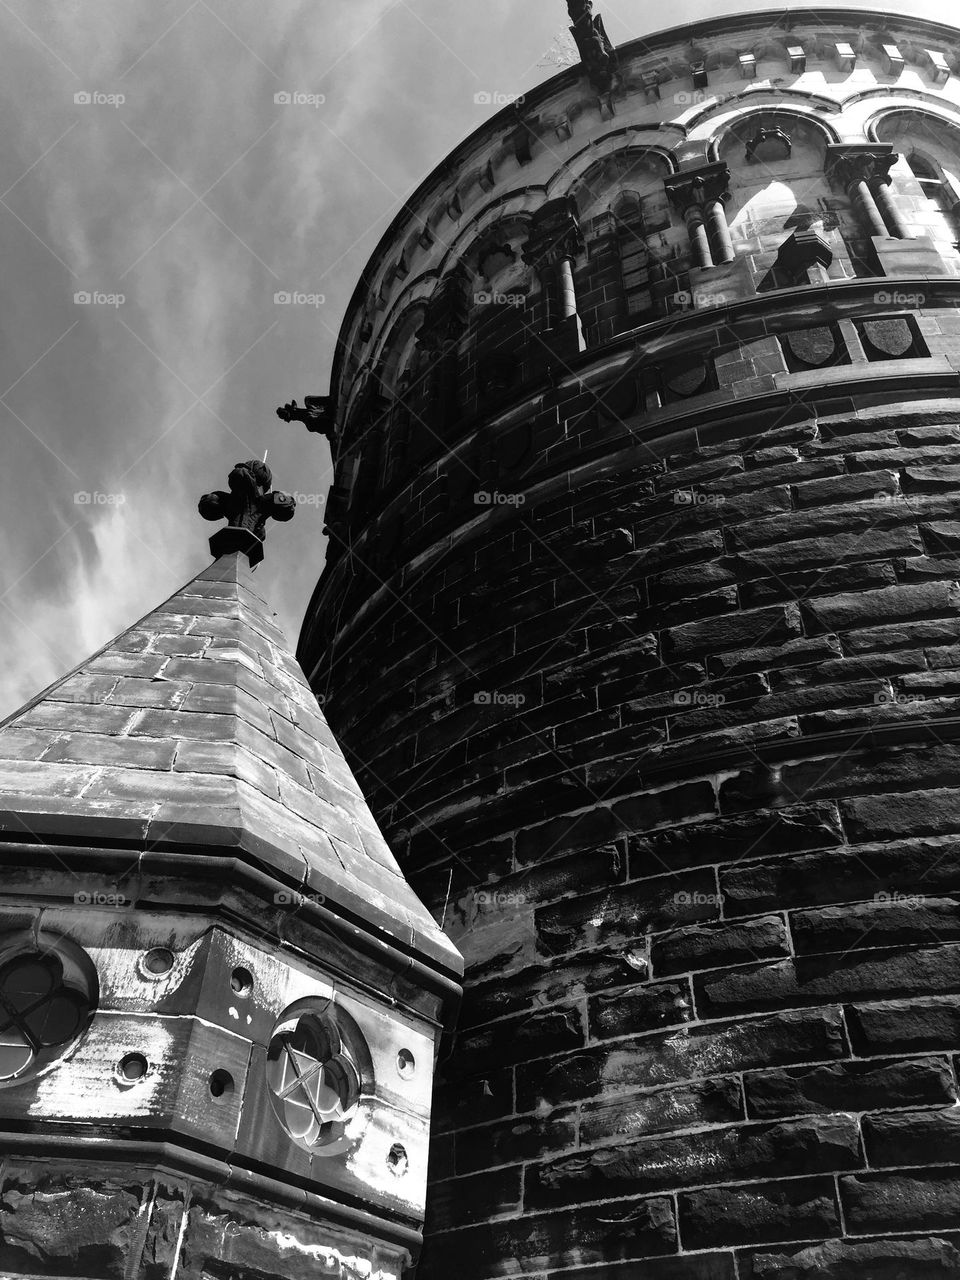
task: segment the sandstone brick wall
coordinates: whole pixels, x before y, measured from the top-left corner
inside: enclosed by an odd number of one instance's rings
[[[626,48],[620,97],[583,100],[585,78],[552,81],[524,104],[528,145],[478,130],[418,192],[376,252],[347,316],[333,387],[341,399],[338,477],[331,548],[301,639],[300,658],[403,871],[467,960],[460,1026],[441,1063],[435,1099],[426,1245],[417,1280],[640,1280],[923,1280],[960,1274],[960,1150],[955,1057],[960,1041],[960,288],[952,216],[934,208],[906,160],[915,149],[952,174],[960,147],[957,76],[928,71],[940,29],[808,13],[716,21]],[[704,172],[729,164],[732,262],[697,268],[681,215],[656,201],[695,167]],[[545,198],[576,201],[584,244],[569,248],[579,315],[559,323],[522,248]],[[896,151],[889,196],[910,235],[879,237],[830,165],[840,141]],[[494,261],[484,285],[521,294],[497,310],[474,304],[452,325],[447,286]],[[821,272],[794,288],[776,265],[786,236],[815,224]],[[631,309],[621,240],[630,215],[651,251],[630,261],[650,309]],[[758,129],[784,125],[793,150],[757,167],[747,154]],[[687,77],[699,54],[710,88],[694,99]],[[757,51],[758,78],[745,82],[736,49]],[[857,69],[837,69],[837,51],[854,44]]]
[[[960,762],[960,399],[874,405],[848,402],[726,427],[716,444],[672,437],[558,476],[550,496],[496,513],[366,612],[333,672],[328,710],[410,879],[467,957],[468,994],[437,1100],[425,1276],[549,1275],[578,1266],[592,1280],[632,1276],[641,1257],[648,1277],[946,1275],[959,1265],[960,1149],[954,1059],[960,1027],[960,916],[957,905]]]

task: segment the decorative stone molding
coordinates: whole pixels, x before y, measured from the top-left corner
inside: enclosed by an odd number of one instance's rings
[[[862,181],[870,183],[890,181],[889,170],[897,158],[897,153],[891,144],[863,143],[828,144],[826,151],[826,170],[828,178],[846,190],[853,184]]]
[[[780,127],[765,127],[758,130],[747,142],[744,157],[747,163],[769,162],[790,159],[792,146],[791,137]]]

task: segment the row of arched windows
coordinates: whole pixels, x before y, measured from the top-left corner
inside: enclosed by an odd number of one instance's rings
[[[488,228],[429,298],[408,308],[394,328],[350,409],[344,439],[355,485],[373,499],[450,437],[451,423],[475,408],[488,409],[546,371],[543,331],[556,321],[555,285],[547,288],[543,271],[529,252],[531,216],[517,211]],[[588,348],[692,306],[690,238],[682,216],[669,201],[663,181],[674,171],[664,153],[638,148],[602,157],[585,172],[573,189],[582,235],[570,262],[579,320]],[[814,121],[771,109],[730,128],[712,158],[727,165],[733,178],[725,212],[736,256],[748,259],[756,291],[794,287],[805,282],[783,264],[777,252],[794,230],[813,231],[830,243],[833,254],[830,276],[877,275],[869,241],[857,227],[849,198],[827,178],[825,159],[829,135]],[[912,235],[931,235],[943,253],[956,255],[960,196],[960,145],[947,126],[918,129],[915,112],[889,113],[875,131],[874,142],[891,144],[901,157],[894,172],[900,197],[912,213]]]

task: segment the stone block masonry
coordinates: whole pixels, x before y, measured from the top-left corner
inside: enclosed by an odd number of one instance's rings
[[[435,1174],[422,1276],[624,1275],[640,1260],[662,1276],[947,1274],[960,1259],[952,1213],[960,1202],[960,1145],[954,1133],[960,993],[960,685],[960,564],[930,530],[958,512],[956,493],[915,487],[914,436],[935,418],[946,468],[960,462],[960,401],[851,408],[732,437],[721,444],[581,475],[548,504],[515,514],[499,535],[511,548],[499,574],[488,569],[485,539],[456,543],[422,585],[434,604],[424,613],[390,606],[392,655],[375,654],[376,625],[338,673],[339,732],[411,882],[466,955],[468,987],[458,1032],[435,1103]],[[794,451],[800,476],[807,459],[834,459],[839,472],[790,484],[771,512],[766,458],[780,448]],[[697,467],[697,492],[719,496],[736,476],[740,505],[665,502]],[[862,472],[848,442],[868,435],[882,447],[883,473]],[[540,631],[510,604],[513,590],[543,595]],[[608,559],[589,559],[622,505],[621,531]],[[430,650],[434,664],[422,672],[398,656]],[[473,701],[476,686],[524,699]],[[422,584],[409,574],[409,601],[418,601]],[[629,609],[609,602],[627,590]],[[376,721],[392,730],[373,741]]]
[[[533,93],[524,104],[525,146],[494,117],[415,193],[375,253],[346,315],[333,383],[342,425],[335,461],[346,494],[298,654],[402,870],[466,960],[464,1008],[437,1075],[423,1280],[940,1280],[960,1273],[960,1107],[960,288],[954,205],[943,176],[960,154],[957,32],[861,11],[716,18],[618,50],[618,80],[601,92],[578,67]],[[470,304],[450,323],[457,270],[502,301]],[[438,231],[425,249],[416,218]]]

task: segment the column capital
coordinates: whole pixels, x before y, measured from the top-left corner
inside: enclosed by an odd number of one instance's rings
[[[691,207],[704,205],[713,201],[725,201],[729,195],[730,171],[724,162],[717,162],[673,174],[664,179],[664,187],[671,202],[680,214],[684,215]]]
[[[888,183],[890,179],[889,170],[899,155],[891,144],[857,143],[827,144],[826,151],[825,171],[829,179],[846,189],[852,184],[858,181]]]
[[[565,196],[547,202],[536,211],[531,221],[529,236],[522,255],[524,261],[539,270],[556,265],[565,258],[572,258],[584,248],[584,242],[580,228],[577,206],[573,197]]]
[[[423,323],[417,335],[417,347],[428,352],[439,352],[449,344],[458,340],[466,330],[469,319],[469,305],[467,293],[469,282],[463,270],[454,270],[442,280],[427,303]]]

